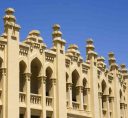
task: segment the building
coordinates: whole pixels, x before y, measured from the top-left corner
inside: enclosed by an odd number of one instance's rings
[[[65,45],[66,41],[62,38],[62,34],[60,30],[60,26],[56,23],[53,27],[53,31],[52,35],[53,39],[53,46],[51,49],[47,49],[45,44],[42,39],[39,31],[33,30],[29,33],[27,37],[23,42],[19,42],[19,36],[20,26],[16,23],[16,19],[14,15],[14,9],[10,8],[5,10],[4,23],[4,31],[0,38],[0,118],[128,118],[128,110],[127,106],[128,102],[128,73],[126,68],[124,64],[120,66],[117,65],[114,53],[109,53],[109,65],[107,68],[103,57],[98,55],[95,51],[93,42],[92,38],[87,40],[86,51],[86,58],[85,62],[79,53],[78,46],[74,44],[69,46],[69,48],[65,51]]]

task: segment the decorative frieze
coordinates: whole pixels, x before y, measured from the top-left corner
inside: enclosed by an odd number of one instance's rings
[[[50,56],[51,55],[46,55],[46,59],[45,57],[46,61],[50,62],[54,62],[54,57]]]

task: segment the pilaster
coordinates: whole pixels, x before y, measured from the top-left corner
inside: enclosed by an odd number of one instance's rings
[[[26,86],[25,84],[26,92],[26,107],[25,118],[27,118],[31,117],[30,103],[30,81],[31,73],[26,73],[25,72],[24,77],[26,81]]]

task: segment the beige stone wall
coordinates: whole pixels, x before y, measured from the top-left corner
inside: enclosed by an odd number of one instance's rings
[[[117,65],[114,53],[109,53],[109,64],[106,68],[105,59],[101,56],[100,56],[95,52],[95,48],[92,39],[88,39],[86,43],[86,60],[84,61],[80,53],[77,45],[73,44],[69,45],[68,49],[65,51],[65,45],[66,41],[62,38],[62,34],[60,30],[60,26],[56,23],[53,27],[53,31],[52,35],[53,39],[53,44],[52,48],[48,49],[41,36],[39,30],[32,30],[24,41],[19,42],[19,34],[20,26],[16,23],[16,19],[14,15],[14,9],[8,8],[4,17],[4,31],[0,38],[0,118],[127,118],[127,114],[128,110],[127,106],[128,102],[128,73],[126,68],[124,64],[120,66]]]

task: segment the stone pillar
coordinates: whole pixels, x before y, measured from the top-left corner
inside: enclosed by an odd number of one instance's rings
[[[99,105],[100,117],[101,118],[103,117],[103,114],[102,111],[103,113],[102,108],[102,92],[100,92],[98,93],[99,101]]]
[[[79,105],[79,110],[83,110],[83,86],[76,86],[78,87],[79,95],[79,101],[80,107]]]
[[[86,88],[87,96],[87,112],[90,112],[91,111],[91,107],[90,109],[91,106],[90,103],[91,105],[90,94],[90,88]]]
[[[114,103],[114,97],[111,97],[109,98],[111,103],[111,108],[112,114],[111,118],[115,118],[115,114]]]
[[[55,78],[51,78],[52,82],[52,90],[53,102],[53,118],[56,118],[56,96],[57,98],[56,93],[56,79]]]
[[[46,118],[46,78],[48,77],[44,76],[43,75],[42,82],[42,106],[43,108],[42,113],[42,117],[40,118]]]
[[[2,99],[3,104],[2,115],[1,113],[2,117],[1,115],[2,118],[6,118],[6,68],[1,68],[1,72],[2,78],[1,76],[2,84],[2,92],[3,90]]]
[[[6,57],[7,69],[7,77],[6,98],[6,118],[18,118],[19,116],[19,34],[20,26],[16,23],[16,19],[14,15],[14,9],[10,8],[6,9],[6,15],[4,17],[4,33],[6,33],[7,37],[7,53]]]
[[[71,109],[72,109],[72,83],[67,83],[68,85],[68,108]]]
[[[110,96],[106,95],[106,101],[107,113],[107,118],[110,118],[110,114],[109,107],[109,97]]]
[[[125,118],[127,117],[127,104],[125,104]]]
[[[25,73],[24,75],[26,82],[26,88],[25,86],[26,90],[26,107],[25,118],[30,118],[31,116],[30,103],[30,80],[31,74],[29,73]]]

